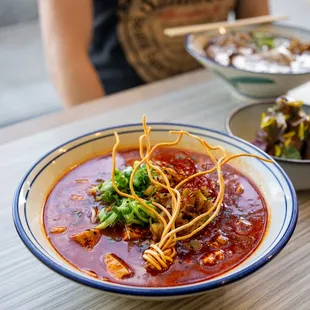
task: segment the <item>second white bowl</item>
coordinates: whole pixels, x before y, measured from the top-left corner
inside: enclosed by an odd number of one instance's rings
[[[274,105],[274,102],[261,102],[259,103],[254,103],[237,108],[227,119],[226,124],[226,129],[228,133],[243,139],[249,142],[253,142],[260,127],[261,116],[262,112],[266,112],[268,108]],[[274,158],[286,172],[290,178],[296,190],[305,190],[310,189],[310,160],[297,160],[274,157]],[[306,113],[310,113],[310,106],[305,105],[303,108]]]
[[[235,89],[239,94],[256,99],[275,98],[286,93],[290,90],[303,84],[310,80],[310,72],[300,74],[266,73],[258,73],[239,69],[233,66],[224,66],[207,57],[204,51],[204,48],[208,40],[213,37],[221,35],[222,34],[217,30],[206,33],[194,34],[188,36],[185,43],[186,50],[199,62],[205,67],[211,69]],[[256,26],[238,29],[238,30],[249,31],[254,30],[261,31],[265,31],[281,37],[293,37],[310,42],[310,31],[303,29],[275,24],[270,25]]]

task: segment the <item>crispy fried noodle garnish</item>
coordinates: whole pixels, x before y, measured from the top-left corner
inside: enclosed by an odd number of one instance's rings
[[[115,131],[116,142],[112,151],[112,175],[111,179],[113,187],[118,195],[137,201],[148,211],[152,214],[163,227],[160,239],[157,243],[152,244],[143,252],[143,257],[146,262],[146,268],[155,269],[159,271],[165,270],[173,261],[176,254],[176,242],[190,238],[205,228],[219,213],[223,201],[225,186],[222,170],[223,165],[238,157],[253,157],[267,162],[271,161],[253,154],[242,153],[228,156],[222,146],[213,146],[203,139],[184,130],[176,131],[170,131],[169,134],[178,136],[174,142],[164,142],[151,146],[150,135],[152,128],[147,125],[145,115],[142,119],[144,132],[139,139],[140,160],[135,165],[131,174],[129,184],[130,194],[122,191],[118,188],[115,181],[116,159],[116,155],[120,142],[119,135]],[[176,146],[185,135],[190,137],[197,141],[202,146],[214,165],[211,169],[201,171],[186,177],[176,185],[172,183],[164,172],[164,168],[151,161],[152,154],[160,147],[167,147]],[[181,189],[190,181],[198,177],[209,174],[216,171],[217,173],[219,188],[217,196],[208,210],[193,218],[182,225],[176,225],[176,221],[180,213],[181,207]],[[138,196],[135,190],[133,181],[137,171],[141,165],[145,165],[151,184],[166,191],[168,195],[170,203],[169,208],[157,202],[150,202]],[[213,151],[218,151],[221,155],[218,159],[214,156]]]

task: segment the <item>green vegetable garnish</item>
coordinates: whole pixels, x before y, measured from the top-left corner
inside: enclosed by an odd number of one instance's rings
[[[283,158],[292,159],[296,159],[300,160],[301,159],[301,155],[300,153],[295,147],[291,146],[288,146],[283,149],[281,157]]]
[[[104,229],[110,226],[113,226],[120,223],[128,225],[136,224],[142,226],[147,225],[155,220],[155,216],[153,214],[137,201],[126,198],[122,198],[120,206],[114,206],[110,212],[107,212],[104,207],[99,214],[99,219],[101,223],[95,228],[100,229]],[[153,206],[148,203],[149,206],[153,208]]]
[[[111,179],[108,180],[91,189],[91,192],[95,192],[99,191],[100,193],[99,198],[105,203],[109,204],[115,202],[116,202],[120,199],[118,195],[113,187]],[[115,182],[118,189],[126,192],[128,187],[129,182],[128,178],[124,175],[117,168],[115,171]]]
[[[116,185],[117,185],[118,189],[122,190],[126,190],[128,187],[129,181],[127,177],[121,172],[117,169],[116,169],[114,173],[114,177]]]
[[[114,189],[112,185],[112,181],[110,180],[107,181],[99,185],[98,188],[99,192],[101,193],[99,197],[105,203],[112,203],[118,200],[118,196]]]
[[[91,189],[91,192],[100,192],[99,197],[101,201],[107,204],[110,204],[115,202],[118,203],[121,198],[116,192],[113,187],[111,179],[110,179]],[[138,168],[136,172],[133,180],[133,184],[136,194],[140,197],[142,197],[144,192],[148,187],[150,185],[150,181],[148,175],[146,166],[143,165]],[[130,192],[129,185],[130,178],[134,167],[129,166],[123,170],[123,172],[117,169],[115,170],[114,177],[115,183],[118,189],[123,192],[128,193]]]
[[[111,212],[107,214],[106,215],[103,219],[102,223],[97,226],[96,228],[99,229],[104,229],[110,226],[111,226],[115,225],[118,221],[118,216],[115,212]],[[104,210],[103,208],[101,211]],[[99,217],[100,219],[100,214]]]
[[[151,212],[137,201],[119,196],[113,187],[111,179],[110,179],[92,188],[89,192],[97,194],[96,201],[101,200],[104,204],[108,204],[113,209],[107,213],[105,206],[100,212],[98,216],[101,224],[96,227],[99,229],[103,229],[121,223],[128,225],[136,224],[142,226],[148,225],[157,219],[152,212]],[[150,180],[148,174],[146,165],[141,165],[136,172],[133,179],[133,186],[136,193],[139,197],[145,196],[144,194],[145,190],[149,188],[150,184]],[[116,168],[114,175],[115,184],[120,191],[130,194],[129,184],[133,169],[134,168],[130,166],[121,171]],[[152,208],[154,208],[150,202],[145,202]],[[151,194],[156,191],[152,190]],[[137,165],[137,161],[136,163],[133,165]]]
[[[143,165],[138,168],[134,176],[133,181],[133,185],[137,195],[140,197],[142,197],[144,192],[148,187],[150,183],[150,180],[148,174],[146,165]]]
[[[253,38],[256,44],[259,48],[266,46],[270,49],[271,49],[275,47],[275,38],[271,36],[267,33],[259,32],[254,32],[253,34]]]
[[[128,181],[129,182],[133,169],[133,167],[129,166],[127,167],[123,170],[123,174],[124,176]]]

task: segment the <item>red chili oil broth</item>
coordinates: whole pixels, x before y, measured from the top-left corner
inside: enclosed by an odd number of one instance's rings
[[[92,250],[88,250],[71,240],[70,236],[96,226],[90,222],[91,207],[96,206],[100,207],[100,203],[94,201],[94,197],[88,194],[89,188],[99,182],[110,178],[112,165],[111,154],[92,159],[82,164],[71,171],[60,180],[51,191],[47,199],[43,214],[44,228],[49,239],[54,248],[64,259],[77,268],[83,271],[91,271],[96,277],[113,282],[137,286],[162,287],[189,284],[213,278],[222,274],[237,266],[252,254],[261,241],[265,233],[268,220],[268,211],[263,197],[255,185],[245,176],[227,164],[222,167],[226,186],[222,209],[216,218],[200,233],[189,240],[176,244],[177,254],[174,263],[164,272],[146,271],[142,254],[149,244],[149,240],[126,241],[122,239],[123,229],[119,227],[110,228],[102,232],[102,236],[99,242]],[[163,161],[172,165],[189,156],[188,169],[208,170],[213,165],[207,155],[170,148],[168,149],[160,149],[154,153],[153,160]],[[121,280],[115,279],[107,272],[103,257],[108,253],[114,253],[124,261],[133,270],[133,277]],[[213,265],[203,264],[201,258],[219,249],[213,246],[213,242],[221,234],[228,238],[227,244],[221,246],[224,258]],[[121,169],[139,159],[139,150],[133,149],[117,153],[117,167]],[[213,187],[215,196],[218,185],[216,171],[201,180],[206,185]],[[53,234],[49,231],[56,226],[64,226],[68,229],[60,234]],[[242,185],[243,193],[236,195],[236,185]],[[251,224],[246,227],[240,228],[240,219]]]

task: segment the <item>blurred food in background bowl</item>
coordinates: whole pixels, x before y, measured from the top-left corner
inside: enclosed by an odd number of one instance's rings
[[[298,28],[276,24],[251,26],[238,28],[238,31],[221,28],[215,31],[211,31],[206,33],[194,34],[189,35],[186,39],[185,46],[188,52],[205,67],[211,69],[233,87],[236,91],[245,96],[260,99],[265,98],[275,98],[285,93],[289,90],[305,83],[310,80],[310,31]]]
[[[275,101],[268,101],[246,105],[235,110],[227,119],[226,124],[226,128],[229,133],[255,144],[274,157],[275,159],[289,175],[296,190],[303,190],[310,189],[310,127],[310,105],[305,105],[301,106],[302,102],[286,97],[280,97]]]

